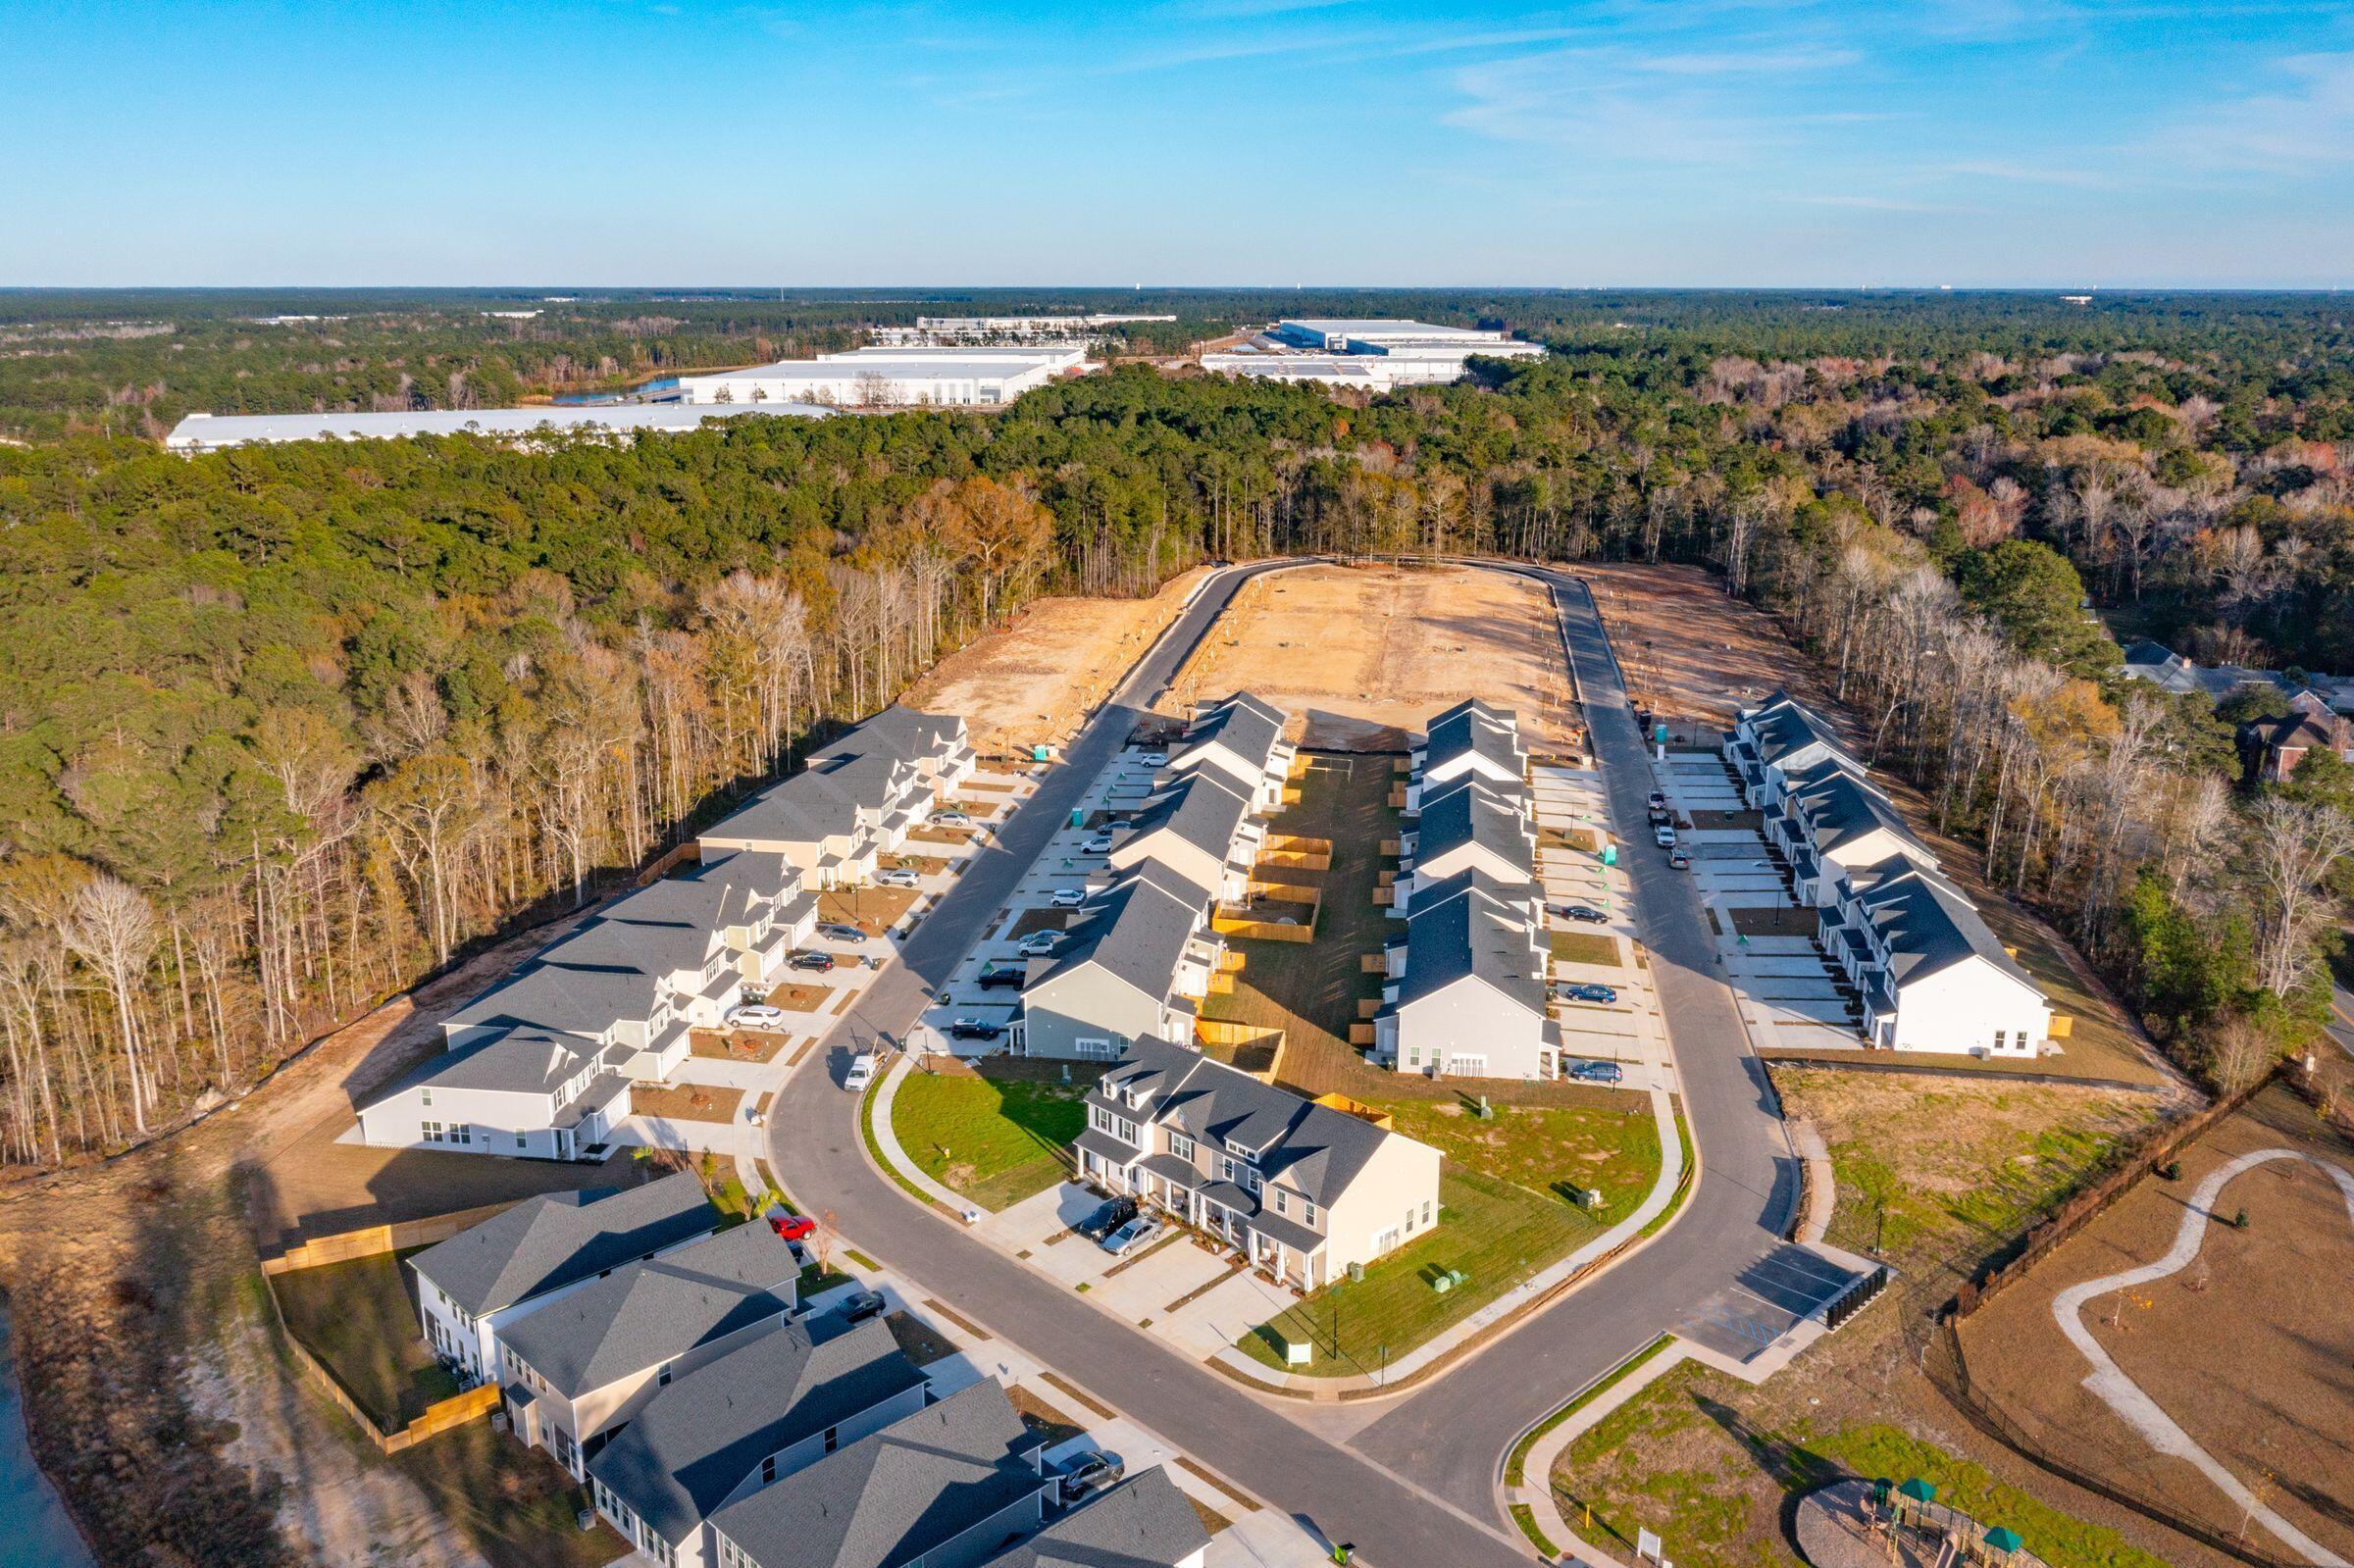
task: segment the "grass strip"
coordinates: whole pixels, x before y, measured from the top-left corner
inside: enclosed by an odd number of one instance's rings
[[[1537,1442],[1656,1356],[1670,1344],[1674,1336],[1663,1333],[1659,1338],[1607,1373],[1523,1436],[1509,1454],[1505,1478],[1508,1486],[1523,1485],[1525,1459]]]
[[[1695,1154],[1689,1128],[1681,1111],[1680,1101],[1672,1106],[1681,1156],[1679,1176],[1668,1204],[1638,1232],[1638,1239],[1647,1239],[1665,1227],[1678,1213],[1694,1183],[1696,1172]]]
[[[862,1098],[859,1115],[861,1135],[871,1158],[877,1166],[909,1196],[927,1207],[935,1206],[932,1196],[903,1174],[895,1162],[885,1155],[874,1129],[874,1105],[888,1073],[878,1072]]]
[[[844,1253],[849,1260],[863,1269],[873,1272],[880,1272],[881,1266],[878,1262],[855,1248],[845,1248]]]
[[[1558,1549],[1540,1528],[1530,1505],[1515,1503],[1509,1506],[1509,1511],[1514,1522],[1535,1548],[1548,1559],[1558,1555]]]

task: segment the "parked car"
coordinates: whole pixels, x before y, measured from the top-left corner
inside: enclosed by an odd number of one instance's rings
[[[789,957],[788,966],[795,970],[819,973],[829,973],[837,967],[837,961],[834,955],[820,951],[796,951]]]
[[[1560,988],[1560,995],[1568,1000],[1601,1003],[1612,1003],[1618,998],[1614,988],[1609,986],[1593,983],[1564,984]]]
[[[946,1032],[950,1038],[962,1040],[996,1040],[1005,1034],[1005,1027],[977,1018],[959,1017],[948,1026]]]
[[[1100,1240],[1101,1247],[1115,1257],[1140,1248],[1156,1239],[1162,1231],[1161,1222],[1150,1216],[1140,1215],[1123,1224]]]
[[[1013,987],[1023,986],[1026,979],[1024,969],[1017,967],[1004,967],[986,970],[979,978],[978,985],[983,989]]]
[[[1124,1465],[1121,1460],[1098,1451],[1087,1451],[1067,1460],[1061,1480],[1061,1496],[1066,1505],[1117,1484],[1124,1477]]]
[[[1084,840],[1081,846],[1083,851],[1089,853],[1106,853],[1113,846],[1113,836],[1107,832],[1098,832]]]
[[[968,814],[962,811],[953,809],[940,809],[930,813],[928,820],[932,825],[949,827],[969,827],[972,820]]]
[[[1572,1064],[1565,1075],[1576,1081],[1604,1085],[1616,1085],[1622,1083],[1624,1075],[1619,1063],[1606,1061],[1589,1061]]]
[[[1650,792],[1647,798],[1647,805],[1653,809],[1664,809],[1668,803],[1666,795],[1663,791],[1656,789]]]
[[[1157,768],[1164,766],[1168,763],[1168,754],[1162,750],[1147,750],[1139,753],[1136,759],[1141,765]]]
[[[861,1290],[848,1297],[841,1310],[848,1323],[855,1324],[880,1316],[889,1310],[888,1299],[878,1291]]]
[[[1661,825],[1655,828],[1655,841],[1663,848],[1674,848],[1678,841],[1676,832],[1672,826]]]
[[[1669,863],[1673,869],[1689,870],[1691,866],[1691,859],[1687,851],[1683,847],[1679,846],[1671,851]]]
[[[1076,1227],[1080,1234],[1091,1239],[1100,1239],[1136,1218],[1140,1209],[1133,1196],[1117,1195],[1105,1201]]]
[[[872,1083],[877,1065],[877,1058],[874,1053],[866,1052],[854,1056],[845,1076],[844,1086],[846,1091],[863,1092]]]
[[[769,1223],[779,1238],[789,1242],[804,1241],[813,1235],[816,1229],[816,1221],[808,1216],[780,1213],[769,1216]]]
[[[1059,936],[1056,933],[1043,931],[1033,933],[1023,938],[1017,945],[1017,952],[1026,957],[1050,956],[1059,944]]]
[[[855,925],[836,922],[821,925],[816,929],[819,935],[853,945],[862,944],[869,939],[867,934]]]
[[[1060,908],[1077,908],[1085,902],[1088,890],[1082,887],[1061,887],[1053,890],[1050,895],[1049,902],[1051,907]]]
[[[782,1027],[786,1021],[784,1011],[774,1006],[763,1004],[745,1004],[731,1009],[724,1020],[731,1029],[774,1030]]]
[[[875,879],[878,885],[915,889],[920,885],[920,875],[913,868],[889,868],[878,873]]]
[[[1588,905],[1571,903],[1561,907],[1559,912],[1562,917],[1571,921],[1590,924],[1608,924],[1609,916],[1603,911]]]
[[[1666,807],[1654,805],[1648,812],[1648,822],[1655,827],[1671,824],[1672,818]]]

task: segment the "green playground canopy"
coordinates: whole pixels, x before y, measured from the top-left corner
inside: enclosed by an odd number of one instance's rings
[[[1998,1526],[1987,1531],[1984,1537],[1985,1543],[1991,1549],[2007,1553],[2016,1552],[2021,1549],[2023,1543],[2020,1535],[2008,1527]]]
[[[1933,1500],[1936,1492],[1934,1486],[1918,1477],[1908,1479],[1898,1490],[1901,1494],[1908,1498],[1924,1503]]]

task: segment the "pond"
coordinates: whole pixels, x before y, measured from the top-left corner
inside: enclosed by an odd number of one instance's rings
[[[22,1406],[8,1338],[9,1319],[5,1306],[0,1304],[0,1568],[93,1568],[93,1560],[44,1474],[37,1468],[27,1445]]]

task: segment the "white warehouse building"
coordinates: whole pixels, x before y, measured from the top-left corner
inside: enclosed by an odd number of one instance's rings
[[[1024,392],[1085,368],[1085,347],[1065,344],[1026,348],[874,347],[678,379],[679,396],[690,405],[803,403],[846,407],[994,406],[1008,403]]]
[[[1547,352],[1541,344],[1516,340],[1502,330],[1456,328],[1400,320],[1306,319],[1278,322],[1250,346],[1202,354],[1200,362],[1205,371],[1286,382],[1309,382],[1386,392],[1405,386],[1443,383],[1461,379],[1472,356],[1535,360]]]

